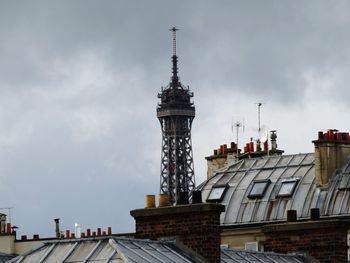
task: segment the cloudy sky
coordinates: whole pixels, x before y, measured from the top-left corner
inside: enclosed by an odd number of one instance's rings
[[[263,101],[261,123],[270,129],[278,129],[278,145],[288,153],[310,152],[314,150],[311,140],[316,138],[317,131],[332,128],[349,131],[350,35],[350,2],[344,0],[316,1],[202,1],[167,1],[163,0],[135,1],[90,0],[60,1],[25,1],[1,0],[0,8],[0,207],[15,207],[12,211],[12,220],[19,228],[20,234],[52,236],[54,232],[53,218],[60,217],[63,229],[72,228],[75,222],[91,228],[113,226],[113,232],[134,231],[134,221],[128,214],[131,209],[143,207],[145,194],[159,194],[159,180],[161,133],[156,114],[157,94],[170,80],[171,35],[168,29],[175,25],[181,29],[178,34],[179,73],[183,84],[189,85],[193,92],[197,114],[193,124],[192,135],[197,183],[203,182],[206,175],[205,157],[221,144],[236,140],[231,128],[232,121],[245,120],[245,131],[239,135],[242,142],[257,136],[257,111],[255,102]]]

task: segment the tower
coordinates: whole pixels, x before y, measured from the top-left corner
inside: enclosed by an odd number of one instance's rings
[[[187,193],[187,196],[190,196],[195,184],[193,161],[191,135],[191,130],[192,122],[195,116],[195,107],[191,100],[193,93],[179,81],[177,64],[178,58],[176,54],[176,33],[177,29],[174,27],[170,29],[173,36],[172,76],[170,82],[166,87],[162,87],[161,93],[157,94],[160,101],[157,108],[157,116],[160,122],[162,134],[161,168],[160,177],[160,193],[168,194],[171,204],[177,203],[182,192]]]

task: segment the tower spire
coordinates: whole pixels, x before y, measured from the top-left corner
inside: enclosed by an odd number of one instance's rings
[[[191,100],[193,94],[188,87],[182,86],[177,75],[178,71],[177,65],[176,46],[176,34],[177,28],[174,27],[170,29],[173,36],[172,75],[170,83],[157,95],[160,100],[157,109],[157,117],[161,125],[162,137],[160,183],[160,193],[169,195],[171,204],[182,203],[185,199],[188,202],[195,185],[193,158],[192,150],[191,131],[192,122],[195,116],[195,107]]]
[[[177,66],[178,59],[176,53],[176,31],[180,30],[175,27],[173,27],[168,31],[172,31],[173,39],[173,47],[172,64],[172,75],[173,73],[171,80],[171,87],[174,88],[178,86],[178,83],[179,79],[177,73],[178,75],[178,64]]]

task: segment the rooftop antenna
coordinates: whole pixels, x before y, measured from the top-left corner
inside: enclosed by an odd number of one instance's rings
[[[13,207],[1,207],[0,210],[8,210],[9,223],[11,223],[11,210],[15,208]]]
[[[175,27],[173,27],[168,31],[172,31],[173,37],[173,48],[172,65],[172,74],[173,72],[172,80],[172,84],[173,88],[176,87],[177,87],[178,81],[178,75],[177,77],[178,71],[177,62],[176,47],[176,31],[180,30],[179,29]]]
[[[261,128],[261,106],[266,103],[262,102],[256,102],[258,103],[254,103],[257,105],[258,109],[258,132],[260,136]]]
[[[238,121],[237,121],[233,123],[232,124],[232,133],[234,128],[236,129],[236,137],[237,153],[237,158],[239,154],[239,149],[238,145],[239,141],[239,130],[241,127],[244,133],[244,127],[245,129],[244,123],[244,119],[242,122]]]

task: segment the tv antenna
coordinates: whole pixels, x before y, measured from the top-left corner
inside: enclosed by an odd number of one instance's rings
[[[13,207],[0,207],[0,210],[8,210],[8,213],[9,223],[11,223],[11,210],[15,208]]]
[[[256,102],[258,103],[254,103],[257,105],[258,109],[258,132],[260,136],[261,128],[261,106],[266,103],[262,102]]]
[[[238,121],[237,121],[233,123],[232,121],[232,132],[233,132],[235,127],[236,131],[236,138],[237,154],[237,158],[239,154],[239,149],[238,145],[239,141],[239,129],[242,128],[243,133],[245,128],[244,123],[244,119],[242,122]]]

